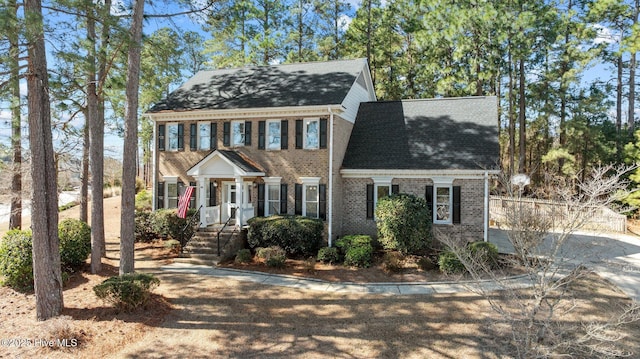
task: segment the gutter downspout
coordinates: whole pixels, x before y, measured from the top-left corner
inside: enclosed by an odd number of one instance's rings
[[[332,110],[331,106],[328,106],[328,111],[330,115],[330,119],[329,123],[330,129],[330,139],[329,153],[328,188],[329,195],[328,204],[328,246],[332,248],[332,230],[333,198],[333,160],[334,138],[334,114]]]
[[[153,170],[152,181],[152,209],[153,211],[157,210],[157,167],[157,124],[153,118],[150,115],[149,118],[153,124],[153,129],[152,146],[151,144],[153,158],[152,163]]]
[[[484,176],[484,231],[483,238],[484,242],[488,242],[489,222],[489,178],[488,171],[485,171]]]

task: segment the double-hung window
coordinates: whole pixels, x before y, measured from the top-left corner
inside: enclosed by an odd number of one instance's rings
[[[267,184],[267,190],[266,192],[267,196],[266,201],[267,205],[265,209],[265,216],[279,214],[280,210],[280,183],[276,184]]]
[[[453,185],[454,178],[443,177],[433,178],[433,186],[430,185],[426,187],[426,198],[430,211],[431,209],[433,223],[438,224],[457,224],[461,223],[461,187]]]
[[[304,185],[304,199],[303,201],[305,204],[303,208],[303,216],[314,218],[318,217],[319,200],[319,196],[318,185]]]
[[[171,151],[178,151],[180,147],[180,138],[181,134],[179,132],[179,128],[180,126],[176,123],[168,123],[167,126],[168,150]]]
[[[452,201],[452,193],[451,186],[438,186],[436,185],[434,190],[435,194],[435,201],[434,206],[435,210],[434,223],[448,224],[451,223],[452,215],[451,217]]]
[[[300,179],[302,183],[295,185],[295,213],[301,215],[313,218],[317,218],[326,219],[326,184],[319,184],[321,177],[301,177]]]
[[[207,122],[199,122],[198,125],[198,150],[211,150],[211,123]]]
[[[232,146],[241,146],[245,145],[245,122],[243,121],[234,121],[231,123],[232,127],[232,131],[231,135],[232,141]]]
[[[165,196],[166,200],[166,204],[165,208],[177,208],[179,195],[178,186],[178,176],[164,176],[165,184],[166,195]]]
[[[319,119],[305,119],[304,124],[304,149],[315,149],[319,148],[319,139],[320,135],[319,126]]]
[[[266,148],[269,150],[281,150],[281,120],[268,120],[267,123],[267,141]]]

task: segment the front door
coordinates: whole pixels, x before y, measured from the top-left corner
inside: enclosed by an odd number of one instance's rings
[[[236,186],[235,182],[223,182],[222,204],[221,213],[222,218],[221,219],[222,223],[226,222],[230,217],[234,217],[237,206],[236,203]]]

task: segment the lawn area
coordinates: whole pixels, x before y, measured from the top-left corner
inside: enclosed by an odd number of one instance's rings
[[[510,327],[503,325],[485,299],[472,293],[400,296],[319,292],[300,289],[278,287],[200,275],[163,272],[159,267],[171,261],[161,244],[139,245],[136,250],[136,269],[156,274],[162,280],[152,304],[147,309],[129,313],[118,313],[95,297],[91,287],[117,272],[119,217],[119,198],[105,199],[108,252],[104,271],[97,276],[82,272],[75,274],[65,288],[65,317],[61,320],[42,322],[35,321],[35,300],[32,294],[18,293],[8,288],[0,287],[0,339],[21,339],[34,341],[38,339],[53,340],[71,336],[78,339],[78,347],[0,346],[0,357],[32,357],[73,358],[78,357],[145,358],[178,357],[201,358],[492,358],[509,358],[514,356]],[[595,275],[589,275],[571,288],[576,310],[561,318],[560,325],[578,325],[582,322],[604,320],[630,302],[626,296]],[[626,325],[620,346],[629,352],[640,353],[640,324]],[[504,300],[498,291],[494,299],[499,303]]]

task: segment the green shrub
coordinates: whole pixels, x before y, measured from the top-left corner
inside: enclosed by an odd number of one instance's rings
[[[159,237],[157,233],[153,230],[152,217],[153,217],[152,212],[146,211],[141,211],[135,210],[135,227],[134,231],[135,237],[135,241],[138,242],[148,243],[154,240]]]
[[[392,252],[386,252],[383,257],[383,261],[382,265],[384,271],[391,273],[398,273],[402,271],[404,267],[403,263],[404,259],[402,253],[394,251]]]
[[[262,247],[257,249],[256,255],[260,258],[264,259],[267,266],[273,267],[277,267],[279,268],[284,267],[286,260],[286,253],[281,247],[277,246],[271,246],[269,247]]]
[[[344,253],[344,264],[348,266],[366,267],[370,267],[373,252],[373,248],[371,242],[371,237],[366,235],[349,235],[341,238],[336,242],[336,246]]]
[[[25,230],[11,230],[5,234],[0,243],[0,275],[4,276],[3,284],[18,290],[27,290],[33,288],[32,246],[32,236],[31,231]]]
[[[179,218],[177,215],[177,210],[173,208],[171,209],[162,209],[152,212],[150,219],[152,230],[160,237],[164,239],[169,238],[177,240],[181,243],[182,246],[186,245],[186,240],[192,236],[195,230],[196,229],[192,226],[183,231],[192,215],[196,213],[197,209],[192,209],[188,210],[186,218]],[[197,225],[198,221],[196,219],[195,224]]]
[[[379,240],[385,249],[392,250],[397,250],[404,254],[415,254],[428,247],[431,241],[431,218],[426,201],[422,198],[407,194],[397,194],[379,200],[376,207],[375,214]]]
[[[487,266],[490,268],[494,268],[498,265],[499,256],[498,249],[493,243],[481,241],[476,241],[468,244],[468,248],[471,255],[474,260],[479,264],[483,266]]]
[[[252,259],[251,253],[249,249],[240,249],[236,254],[235,258],[235,262],[238,263],[250,263]]]
[[[76,219],[69,218],[60,222],[58,226],[58,231],[60,243],[60,250],[61,264],[63,267],[76,268],[83,265],[91,252],[91,229],[86,223]]]
[[[340,255],[337,248],[335,247],[322,247],[324,248],[320,248],[318,252],[317,259],[318,260],[325,263],[329,263],[331,264],[340,262]]]
[[[115,306],[119,309],[125,311],[130,311],[140,307],[146,305],[150,297],[152,290],[159,285],[159,279],[150,274],[140,273],[126,274],[119,276],[110,277],[98,285],[94,286],[93,290],[97,297]]]
[[[143,189],[137,193],[135,197],[135,207],[136,211],[151,211],[152,209],[152,193],[144,189]]]
[[[438,261],[438,264],[440,269],[443,273],[450,274],[462,273],[466,271],[464,264],[460,261],[456,254],[451,251],[445,251],[440,254]]]
[[[310,256],[316,254],[322,243],[322,235],[324,226],[322,220],[298,216],[290,216],[285,216],[255,217],[248,221],[249,227],[247,238],[250,247],[254,248],[261,247],[278,246],[285,250],[287,254]]]

